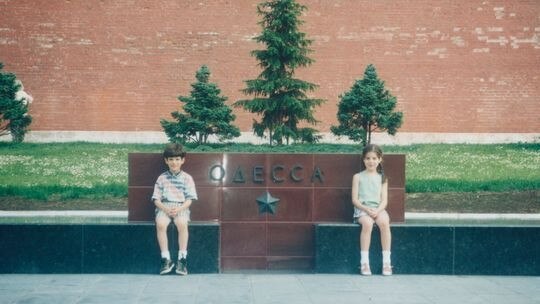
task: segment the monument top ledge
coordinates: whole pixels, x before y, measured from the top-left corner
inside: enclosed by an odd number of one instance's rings
[[[279,206],[276,216],[267,220],[299,218],[303,221],[318,222],[324,221],[339,222],[350,222],[352,213],[350,193],[352,176],[360,170],[361,155],[349,153],[337,154],[309,153],[225,153],[188,153],[183,169],[193,177],[199,194],[199,200],[192,205],[192,221],[225,221],[232,214],[244,214],[234,219],[258,219],[257,199],[267,190],[275,197],[279,199]],[[128,205],[130,221],[152,221],[154,207],[150,199],[156,178],[167,169],[161,153],[130,153],[129,158],[129,188]],[[389,204],[388,209],[393,222],[404,222],[405,181],[405,154],[385,154],[383,159],[385,174],[389,179]],[[242,205],[249,203],[254,205]]]

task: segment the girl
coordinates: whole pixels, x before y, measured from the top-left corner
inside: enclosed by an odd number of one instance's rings
[[[390,257],[391,237],[389,215],[385,209],[387,205],[388,179],[385,177],[382,165],[382,160],[383,154],[381,148],[376,145],[370,144],[363,148],[362,157],[361,171],[353,176],[352,187],[352,202],[354,206],[354,220],[362,226],[360,236],[361,259],[360,264],[360,271],[362,275],[371,275],[369,263],[369,251],[373,224],[376,223],[380,230],[383,260],[382,275],[392,275],[392,269]]]

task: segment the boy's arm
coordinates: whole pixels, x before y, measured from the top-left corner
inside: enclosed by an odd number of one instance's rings
[[[191,199],[187,199],[179,208],[178,206],[178,211],[184,210],[189,208],[192,203],[192,200]]]
[[[161,178],[159,177],[155,184],[153,193],[152,198],[152,200],[155,206],[160,209],[167,213],[168,213],[169,208],[166,207],[161,201],[162,194],[162,190],[161,190],[163,186],[162,185]]]
[[[193,201],[198,199],[195,187],[195,185],[192,178],[190,176],[188,183],[187,182],[186,192],[184,193],[185,199],[184,203],[177,209],[182,210],[188,209],[191,205]]]
[[[186,187],[184,193],[185,201],[184,206],[189,200],[189,206],[191,203],[191,201],[199,199],[198,198],[197,193],[194,181],[191,175],[187,175],[186,180]]]
[[[159,198],[154,198],[154,200],[153,201],[156,207],[164,211],[167,211],[168,208],[163,204]]]

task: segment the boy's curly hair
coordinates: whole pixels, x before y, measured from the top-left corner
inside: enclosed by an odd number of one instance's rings
[[[164,150],[163,154],[164,158],[175,157],[179,157],[183,158],[186,156],[186,152],[181,144],[175,143],[169,143],[171,144],[167,144]]]

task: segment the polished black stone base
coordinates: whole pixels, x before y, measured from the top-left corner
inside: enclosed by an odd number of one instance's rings
[[[158,274],[160,258],[153,224],[136,224],[90,225],[86,224],[48,225],[24,224],[19,225],[3,224],[0,228],[0,273],[133,273]],[[400,224],[392,226],[392,260],[395,274],[491,275],[540,275],[540,226],[479,226],[415,225]],[[313,271],[320,273],[358,273],[359,259],[359,236],[360,226],[352,224],[315,224],[314,245],[315,257]],[[190,233],[188,262],[190,273],[220,273],[220,227],[218,223],[193,223],[189,225]],[[381,252],[379,232],[375,227],[373,233],[370,254],[372,273],[381,274]],[[169,230],[170,250],[174,260],[178,250],[176,229],[171,225]]]
[[[155,232],[155,224],[81,225],[16,225],[0,225],[0,273],[139,273],[158,274],[160,265],[160,255]],[[215,223],[191,223],[189,227],[190,235],[188,249],[188,267],[190,273],[219,273],[219,225]],[[175,260],[178,250],[176,229],[171,225],[169,229],[169,245],[172,257]]]
[[[394,274],[433,274],[456,275],[540,275],[540,226],[445,226],[411,225],[392,225],[392,261]],[[316,224],[315,229],[316,250],[315,255],[315,271],[321,273],[359,273],[359,238],[360,226],[355,224]],[[382,262],[380,239],[378,229],[374,228],[370,250],[370,261],[372,273],[381,274]]]

